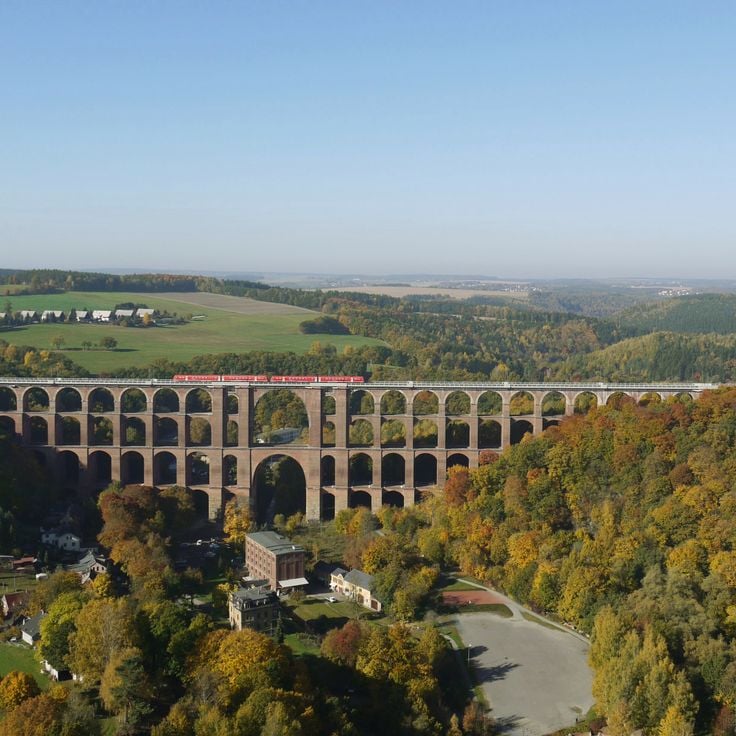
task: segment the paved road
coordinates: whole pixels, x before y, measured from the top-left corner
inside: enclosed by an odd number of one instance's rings
[[[471,646],[471,659],[477,680],[481,682],[495,718],[505,734],[512,736],[539,736],[574,724],[577,716],[584,715],[593,704],[591,671],[587,664],[588,642],[586,638],[561,627],[550,628],[524,618],[522,614],[528,611],[513,601],[493,591],[513,611],[513,617],[505,619],[490,613],[457,614],[454,621],[465,644]]]

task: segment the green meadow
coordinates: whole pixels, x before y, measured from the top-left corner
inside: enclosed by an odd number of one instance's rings
[[[205,317],[182,325],[159,326],[148,328],[127,328],[109,324],[45,323],[0,331],[0,338],[10,344],[34,346],[39,349],[52,349],[52,340],[58,336],[64,339],[63,352],[71,359],[93,373],[113,373],[121,367],[147,365],[159,357],[175,361],[187,361],[196,355],[229,352],[268,351],[305,353],[315,341],[332,344],[340,351],[347,346],[383,343],[374,339],[360,336],[304,335],[299,332],[299,324],[318,313],[290,306],[215,295],[181,294],[178,299],[152,294],[109,292],[67,292],[60,294],[20,296],[16,295],[0,296],[0,311],[5,311],[6,302],[10,301],[14,312],[22,310],[63,310],[67,315],[70,310],[112,309],[119,303],[131,302],[181,316],[196,315]],[[82,349],[82,342],[97,344],[105,337],[114,337],[118,344],[116,350]],[[210,302],[205,307],[200,301]],[[222,306],[211,306],[212,301]]]

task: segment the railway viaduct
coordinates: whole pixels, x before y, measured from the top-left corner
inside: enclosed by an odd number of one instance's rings
[[[184,485],[192,489],[202,511],[217,519],[225,499],[235,496],[255,506],[258,467],[284,455],[299,463],[305,478],[307,518],[329,519],[336,511],[352,506],[411,505],[425,488],[443,485],[447,469],[454,465],[477,466],[483,452],[499,452],[528,433],[537,434],[566,417],[594,406],[621,400],[643,403],[681,397],[697,398],[704,390],[718,387],[712,384],[496,383],[385,382],[360,384],[182,383],[164,380],[0,378],[0,430],[30,447],[66,489],[93,495],[113,480],[157,486]],[[309,427],[257,435],[253,425],[258,402],[270,391],[287,389],[303,402]]]

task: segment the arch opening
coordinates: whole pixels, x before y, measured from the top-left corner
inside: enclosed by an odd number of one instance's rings
[[[155,455],[154,460],[154,485],[175,485],[177,482],[177,459],[175,455],[169,452],[164,451]]]
[[[428,419],[423,419],[415,421],[413,429],[413,443],[415,448],[436,448],[438,444],[438,427],[435,421]]]
[[[500,423],[494,420],[487,419],[479,420],[479,425],[478,440],[480,449],[499,449],[502,445],[502,429]]]
[[[386,392],[381,396],[380,407],[382,415],[401,415],[406,414],[406,398],[402,392],[393,389]]]
[[[335,458],[332,456],[325,456],[321,458],[320,468],[321,476],[320,480],[321,486],[335,486],[336,470]]]
[[[322,408],[322,412],[324,416],[332,415],[336,414],[336,402],[335,397],[331,393],[325,392],[323,395]]]
[[[457,467],[458,466],[466,468],[470,467],[469,466],[469,458],[465,455],[461,453],[455,453],[448,456],[446,466],[448,470],[453,467]]]
[[[415,486],[419,487],[428,486],[433,486],[437,485],[437,457],[428,453],[424,453],[415,456],[414,477]]]
[[[235,447],[239,446],[239,426],[237,422],[233,420],[228,420],[226,424],[225,441],[225,447]]]
[[[258,464],[254,476],[254,484],[256,499],[257,522],[269,524],[273,522],[274,517],[278,514],[288,517],[298,512],[306,513],[306,480],[304,472],[300,464],[291,457],[283,455],[271,455]]]
[[[614,409],[619,410],[628,405],[633,405],[637,402],[631,396],[623,392],[619,391],[611,394],[606,401],[606,405]]]
[[[211,427],[210,423],[207,419],[200,417],[190,418],[188,425],[188,431],[187,444],[194,447],[209,446],[211,443]]]
[[[365,453],[359,453],[350,457],[349,464],[349,486],[364,486],[373,485],[373,459]]]
[[[354,508],[363,507],[372,510],[372,501],[371,496],[368,492],[362,491],[351,491],[349,498],[349,504],[350,508]]]
[[[418,416],[427,415],[437,415],[439,411],[439,400],[437,395],[433,391],[424,390],[416,394],[413,401],[413,414]]]
[[[121,480],[124,485],[137,484],[144,484],[144,459],[142,455],[135,451],[129,451],[122,455],[121,462]]]
[[[512,420],[511,425],[511,435],[510,439],[512,445],[518,444],[527,435],[533,435],[533,427],[532,423],[526,420]]]
[[[145,424],[141,419],[134,417],[127,417],[125,420],[125,446],[145,446],[146,442],[146,428]]]
[[[90,413],[100,414],[101,413],[109,413],[115,411],[115,402],[112,394],[108,389],[99,387],[95,389],[89,394],[88,405]]]
[[[238,462],[236,457],[232,455],[225,455],[223,459],[223,486],[236,486],[238,481]]]
[[[501,395],[494,391],[486,391],[478,398],[478,415],[484,415],[501,416],[503,409],[503,401]]]
[[[159,446],[178,446],[178,423],[173,419],[165,417],[156,419],[156,444]]]
[[[62,389],[57,393],[55,401],[57,412],[80,412],[82,409],[82,401],[80,393],[75,389],[67,387]]]
[[[445,407],[446,415],[451,416],[458,416],[470,414],[470,408],[471,404],[469,395],[463,391],[454,391],[448,395],[445,401]]]
[[[234,391],[230,390],[226,396],[226,413],[230,415],[238,414],[239,410],[239,400],[237,395]]]
[[[139,388],[130,388],[123,393],[121,399],[121,411],[124,413],[141,413],[147,411],[147,399],[145,394]]]
[[[29,435],[30,443],[34,445],[48,445],[48,425],[45,419],[41,417],[35,416],[30,418],[29,427]]]
[[[375,402],[373,396],[369,392],[362,390],[354,390],[350,392],[349,409],[350,414],[357,415],[369,415],[375,413]]]
[[[398,420],[386,420],[381,423],[381,446],[393,448],[405,447],[406,443],[406,431],[404,423]]]
[[[533,415],[534,411],[534,398],[531,393],[525,391],[521,391],[516,393],[511,397],[509,405],[510,413],[511,416],[524,416]]]
[[[60,419],[60,440],[59,444],[64,445],[79,445],[81,442],[81,426],[79,420],[74,417],[65,416]]]
[[[94,451],[89,455],[88,462],[88,470],[92,484],[97,488],[108,486],[112,481],[112,460],[108,453],[101,451]]]
[[[564,395],[556,390],[545,394],[542,400],[541,407],[542,416],[563,416],[566,412],[566,400]]]
[[[59,478],[63,484],[75,485],[79,483],[81,468],[79,459],[75,452],[67,451],[63,451],[58,455]]]
[[[188,392],[185,402],[186,413],[212,413],[212,398],[210,393],[206,389],[198,388]]]
[[[336,443],[336,430],[335,425],[332,421],[323,420],[322,429],[322,447],[335,447]]]
[[[404,508],[404,497],[402,493],[397,491],[383,491],[382,496],[382,505],[397,508]]]
[[[321,496],[321,519],[324,521],[330,521],[335,518],[336,504],[335,495],[326,491],[322,491]]]
[[[179,397],[172,389],[164,388],[157,391],[154,396],[153,403],[153,409],[154,413],[172,413],[179,412]]]
[[[646,392],[640,397],[638,402],[639,406],[645,407],[660,404],[662,403],[662,398],[660,394],[652,391],[653,392]]]
[[[582,415],[586,414],[593,409],[597,408],[598,404],[598,400],[595,394],[589,391],[578,394],[575,398],[574,403],[574,413],[578,415]]]
[[[5,416],[1,416],[0,419],[0,439],[7,440],[13,439],[16,433],[15,422],[13,418]]]
[[[470,445],[470,428],[467,422],[460,420],[448,420],[446,427],[446,448],[468,448]]]
[[[404,486],[405,482],[405,461],[403,457],[396,453],[389,453],[382,458],[381,469],[381,483],[383,487],[390,486]]]
[[[27,391],[24,397],[24,410],[28,412],[45,412],[49,410],[49,398],[48,394],[44,389],[37,387],[33,387]]]
[[[255,444],[272,446],[277,445],[307,445],[309,438],[309,418],[304,403],[293,391],[286,389],[273,389],[265,393],[255,405],[253,425],[253,437]]]
[[[187,482],[188,485],[209,485],[210,481],[210,462],[209,458],[206,454],[198,452],[193,452],[188,455]]]
[[[0,387],[0,412],[9,412],[17,410],[17,398],[15,393],[10,389],[6,387]]]
[[[111,420],[106,417],[94,417],[92,420],[92,440],[91,444],[96,445],[113,445],[113,425]]]
[[[351,422],[349,429],[348,443],[350,447],[370,447],[374,445],[374,435],[372,423],[364,419],[358,419]]]

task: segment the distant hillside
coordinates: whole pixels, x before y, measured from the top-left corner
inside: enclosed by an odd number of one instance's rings
[[[563,380],[582,378],[586,380],[634,381],[660,380],[718,382],[736,382],[736,335],[699,334],[691,335],[662,332],[624,340],[603,349],[571,358],[555,368],[552,378]]]
[[[662,331],[684,333],[712,333],[727,334],[736,333],[736,295],[724,294],[703,294],[673,298],[662,301],[632,306],[619,313],[614,320],[622,327],[629,327],[641,332]]]

